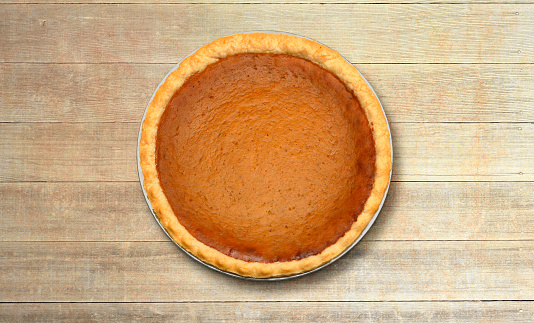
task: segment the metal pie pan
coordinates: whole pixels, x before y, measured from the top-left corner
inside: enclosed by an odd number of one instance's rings
[[[182,61],[194,53],[194,52],[181,59],[167,74],[160,83],[154,92],[148,103],[143,116],[139,130],[137,149],[137,166],[139,179],[144,197],[155,220],[171,241],[185,253],[195,260],[208,267],[218,272],[240,279],[256,281],[274,281],[285,280],[303,276],[317,271],[333,263],[352,249],[362,239],[372,226],[381,210],[387,195],[390,186],[392,171],[390,171],[388,185],[378,209],[366,227],[355,241],[339,255],[328,262],[314,269],[293,275],[288,276],[265,278],[256,278],[243,276],[222,270],[212,265],[201,260],[174,241],[164,227],[163,227],[154,211],[143,184],[144,180],[144,176],[141,169],[139,149],[142,129],[142,125],[146,117],[147,110],[150,103],[154,98],[155,94],[171,73],[177,69]],[[290,33],[274,31],[252,31],[249,33],[260,32],[274,34],[284,34],[309,39],[305,37]],[[366,79],[362,76],[362,77],[373,92],[373,93],[378,100],[385,117],[386,115],[384,109],[374,90]],[[393,162],[393,153],[391,135],[389,124],[386,116],[386,123],[390,134],[391,156]]]

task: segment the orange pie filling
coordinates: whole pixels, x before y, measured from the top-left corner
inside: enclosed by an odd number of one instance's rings
[[[283,54],[246,54],[229,56],[210,65],[203,71],[189,77],[171,99],[161,117],[156,138],[156,166],[161,186],[178,221],[199,241],[231,257],[251,262],[271,262],[297,260],[320,253],[346,233],[362,211],[373,187],[376,155],[372,132],[367,118],[354,94],[333,74],[307,60]]]

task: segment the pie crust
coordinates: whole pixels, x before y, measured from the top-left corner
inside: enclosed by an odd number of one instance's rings
[[[183,60],[177,69],[170,74],[157,90],[147,109],[142,128],[139,148],[140,164],[144,178],[143,185],[153,209],[161,224],[173,240],[190,253],[199,259],[224,271],[247,277],[262,278],[289,276],[313,270],[334,259],[341,254],[356,241],[378,210],[383,199],[389,183],[392,164],[390,136],[386,120],[378,100],[369,86],[356,69],[336,52],[325,46],[304,38],[282,34],[246,33],[220,38],[204,46]],[[232,257],[203,243],[193,236],[179,221],[165,194],[159,178],[157,164],[157,139],[158,129],[162,115],[173,96],[191,76],[202,72],[209,66],[226,57],[245,53],[272,54],[282,54],[301,58],[314,63],[331,73],[344,83],[357,99],[369,122],[374,141],[376,158],[374,180],[370,194],[364,205],[363,210],[352,224],[349,230],[334,243],[325,248],[321,252],[295,260],[270,262],[247,261]]]

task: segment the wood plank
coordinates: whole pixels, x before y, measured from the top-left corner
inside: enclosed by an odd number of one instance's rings
[[[356,303],[348,302],[290,302],[260,303],[252,302],[240,303],[117,303],[113,304],[89,303],[43,303],[21,304],[0,304],[0,317],[7,322],[29,321],[80,322],[94,321],[103,322],[113,321],[128,322],[136,321],[151,322],[206,322],[219,321],[237,322],[295,321],[318,322],[348,322],[352,321],[379,322],[387,321],[450,322],[468,321],[473,322],[531,322],[534,318],[534,302],[504,302],[500,301],[484,302],[360,302]]]
[[[526,64],[513,65],[447,64],[414,65],[408,64],[364,64],[356,66],[372,86],[386,111],[388,119],[394,122],[534,122],[534,94],[532,90],[534,86],[534,65]]]
[[[394,158],[393,181],[446,180],[461,180],[466,181],[489,180],[499,180],[503,181],[514,180],[532,181],[534,177],[534,152],[531,148],[531,144],[534,140],[534,123],[526,124],[451,124],[447,123],[435,124],[422,123],[416,124],[390,123],[393,142]]]
[[[371,242],[365,241],[332,265],[311,275],[287,281],[271,282],[256,282],[237,279],[214,271],[191,259],[170,242],[63,242],[5,242],[0,243],[0,302],[112,302],[271,301],[374,301],[491,300],[534,300],[534,246],[532,241],[455,241],[439,242],[419,241]]]
[[[139,183],[131,182],[90,182],[88,183],[30,183],[0,184],[0,215],[0,241],[151,241],[169,241],[168,237],[162,231],[152,216],[146,203]]]
[[[534,182],[392,182],[387,200],[373,227],[365,237],[365,241],[408,240],[526,240],[534,238]],[[168,241],[149,211],[137,182],[91,182],[87,183],[6,183],[0,185],[0,241]]]
[[[18,1],[10,0],[0,0],[0,4],[158,4],[153,0],[22,0]],[[186,1],[180,0],[166,0],[165,4],[263,4],[266,0],[190,0]],[[377,4],[376,0],[292,0],[291,4]],[[448,0],[441,3],[452,4],[481,3],[484,4],[505,4],[509,3],[514,4],[529,4],[532,0],[472,0],[468,2],[465,0]],[[434,0],[402,0],[402,4],[408,5],[426,3],[435,4],[440,2]],[[398,0],[382,0],[378,4],[399,4]],[[283,4],[289,2],[286,0],[270,0],[267,2],[274,4]]]
[[[531,144],[534,140],[534,123],[505,124],[495,123],[397,123],[391,122],[394,156],[393,181],[493,181],[534,181],[534,152],[531,148]],[[139,123],[2,123],[0,127],[0,154],[4,166],[0,168],[0,181],[5,182],[28,181],[137,181],[136,150]]]
[[[77,123],[71,124],[57,123],[11,124],[5,123],[0,125],[0,154],[4,166],[0,170],[0,180],[5,181],[138,181],[136,159],[136,152],[139,124],[129,123]]]
[[[140,122],[147,104],[160,82],[174,64],[0,64],[0,103],[2,107],[0,111],[0,122]]]
[[[0,6],[0,16],[5,17],[0,25],[0,62],[132,62],[173,63],[209,41],[222,36],[250,30],[282,30],[310,37],[336,49],[350,61],[356,63],[416,63],[490,63],[534,63],[534,19],[534,6],[527,4],[415,4],[411,5],[399,4],[380,5],[372,4],[308,4],[219,4],[203,5],[195,4],[105,5],[62,5],[17,4]]]
[[[529,122],[534,121],[534,64],[507,64],[499,65],[473,64],[362,64],[356,66],[373,86],[384,106],[390,119],[395,122]],[[0,64],[0,105],[0,122],[140,122],[145,108],[155,88],[174,64],[5,64]]]

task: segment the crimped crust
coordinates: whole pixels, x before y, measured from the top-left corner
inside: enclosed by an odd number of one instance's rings
[[[336,52],[329,48],[310,40],[299,37],[281,34],[247,33],[220,38],[204,46],[182,61],[178,68],[171,73],[156,92],[148,107],[143,124],[139,148],[141,169],[144,177],[144,187],[152,206],[162,225],[175,242],[195,256],[205,262],[225,271],[248,277],[261,278],[288,276],[312,270],[330,261],[345,251],[360,235],[369,223],[378,209],[389,183],[392,164],[390,138],[386,120],[378,100],[368,85],[356,69]],[[352,90],[358,99],[371,125],[376,151],[376,169],[374,185],[362,212],[352,226],[335,244],[331,245],[318,254],[298,260],[269,263],[245,261],[228,256],[200,242],[179,223],[161,187],[156,167],[156,137],[160,119],[169,101],[189,76],[203,71],[206,67],[222,58],[241,53],[260,53],[287,54],[306,59],[313,62],[334,74]]]

